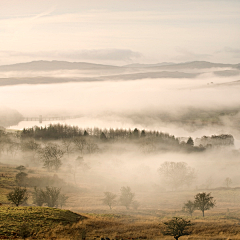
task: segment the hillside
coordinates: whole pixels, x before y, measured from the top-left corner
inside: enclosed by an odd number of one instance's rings
[[[68,210],[63,210],[54,208],[40,207],[0,207],[0,239],[7,237],[16,238],[25,236],[33,236],[37,237],[40,235],[45,234],[49,231],[58,226],[58,227],[79,222],[81,220],[85,219],[87,218],[75,213]]]

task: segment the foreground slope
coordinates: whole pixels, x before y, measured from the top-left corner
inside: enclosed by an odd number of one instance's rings
[[[21,235],[23,230],[29,231],[29,235],[36,236],[40,234],[45,233],[56,227],[60,225],[64,226],[64,225],[76,223],[81,220],[86,218],[76,213],[74,213],[68,210],[63,210],[54,208],[40,207],[0,207],[0,239],[7,236],[12,238],[16,238]]]

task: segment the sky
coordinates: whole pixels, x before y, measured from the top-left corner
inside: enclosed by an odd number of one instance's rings
[[[147,0],[36,0],[0,0],[0,65],[37,60],[61,60],[81,62],[89,62],[106,64],[121,65],[133,63],[183,62],[192,61],[204,61],[228,63],[240,63],[240,0],[234,0]]]

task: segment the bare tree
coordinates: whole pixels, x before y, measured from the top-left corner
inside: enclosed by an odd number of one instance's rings
[[[103,204],[108,205],[110,209],[112,209],[112,205],[116,203],[116,199],[117,195],[110,192],[104,192],[105,197],[103,200],[102,198]]]
[[[186,163],[184,162],[164,162],[160,167],[158,170],[159,173],[162,177],[165,183],[171,187],[176,190],[177,189],[185,185],[190,186],[195,178],[195,172],[193,168],[188,167]]]
[[[97,144],[91,141],[88,141],[87,143],[87,147],[86,147],[89,154],[91,154],[97,152],[99,149]]]
[[[53,143],[49,144],[39,151],[40,157],[42,160],[44,164],[44,167],[48,168],[48,170],[52,170],[53,168],[56,170],[58,170],[62,164],[61,159],[62,158],[64,154],[60,147],[56,144],[51,144]]]
[[[214,207],[216,204],[215,200],[213,200],[213,198],[209,192],[208,194],[204,192],[202,193],[197,193],[199,194],[195,195],[195,199],[194,204],[196,208],[197,209],[201,211],[202,211],[203,216],[204,218],[204,213],[205,211],[210,209]]]
[[[130,209],[129,208],[133,201],[135,194],[131,192],[131,188],[128,186],[127,187],[123,187],[119,190],[121,191],[120,200],[119,198],[121,205],[126,207],[126,209]]]
[[[77,148],[81,153],[82,157],[83,155],[83,150],[84,150],[87,143],[85,139],[85,137],[75,137],[74,139],[73,137],[73,142]]]
[[[31,152],[33,159],[40,148],[40,144],[39,144],[34,140],[36,139],[29,138],[31,139],[23,140],[21,143],[21,147],[22,151],[26,152],[30,152],[30,154]]]
[[[72,145],[73,143],[72,139],[67,138],[63,138],[62,141],[63,151],[67,153],[67,154],[69,158],[69,154],[72,153],[73,149]]]

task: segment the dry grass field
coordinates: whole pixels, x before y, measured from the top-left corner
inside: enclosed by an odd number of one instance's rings
[[[79,239],[100,240],[101,238],[118,239],[173,239],[173,236],[164,236],[162,232],[164,226],[163,222],[169,220],[173,217],[182,217],[193,222],[190,235],[181,237],[180,239],[210,239],[221,240],[240,239],[240,208],[239,204],[240,194],[240,188],[227,188],[203,189],[171,191],[160,191],[152,189],[147,192],[145,189],[135,192],[135,198],[140,204],[138,209],[127,209],[116,202],[111,211],[108,206],[102,204],[102,200],[104,196],[103,191],[96,188],[92,189],[90,185],[77,184],[71,183],[62,187],[68,197],[64,210],[69,210],[87,218],[76,222],[67,222],[60,219],[55,222],[46,215],[46,218],[35,216],[39,226],[49,223],[45,231],[39,230],[31,225],[30,230],[36,232],[29,239]],[[9,208],[7,216],[14,213],[6,197],[7,193],[13,189],[16,185],[15,180],[15,176],[18,172],[14,165],[0,164],[0,201],[3,205],[0,208],[3,213],[4,208]],[[210,192],[216,201],[216,207],[206,212],[204,219],[200,210],[196,210],[191,218],[187,213],[182,211],[183,204],[189,200],[194,200],[194,195],[202,191]],[[12,220],[7,217],[9,221],[6,226],[3,216],[1,219],[0,227],[7,230],[11,228],[15,229],[16,225],[25,223],[26,219],[15,212],[17,217]],[[41,177],[44,175],[52,176],[56,173],[49,173],[43,169],[28,168],[28,173],[29,177]],[[33,206],[31,195],[33,191],[32,187],[27,186],[29,197],[28,203],[33,209],[38,207]],[[18,235],[10,237],[2,232],[0,235],[0,239],[21,239]],[[65,172],[58,172],[59,179],[66,178]],[[18,224],[14,219],[20,217]],[[119,195],[118,188],[115,194]],[[24,206],[20,208],[29,208]],[[47,209],[45,206],[41,209]]]

